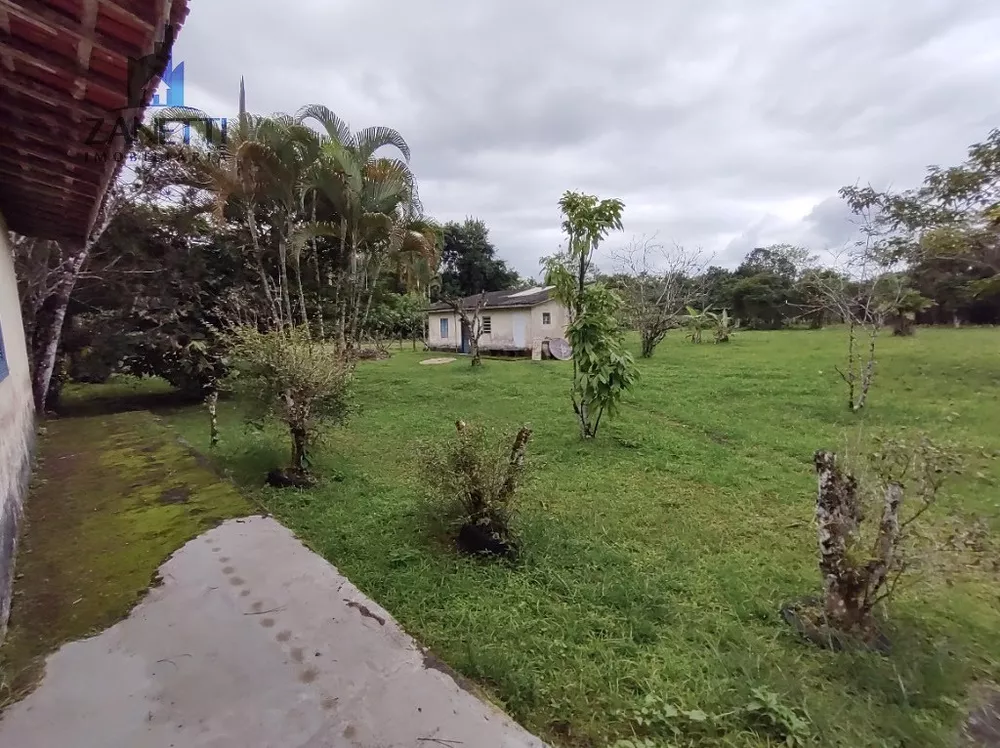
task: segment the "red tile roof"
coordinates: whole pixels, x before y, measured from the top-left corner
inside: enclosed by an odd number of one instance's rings
[[[121,164],[113,156],[127,153],[129,144],[122,136],[110,137],[119,117],[129,124],[142,115],[158,85],[163,65],[141,95],[141,102],[128,100],[129,61],[151,54],[171,24],[175,35],[188,14],[188,0],[0,0],[0,207],[11,230],[31,236],[83,240],[90,231],[106,193]]]

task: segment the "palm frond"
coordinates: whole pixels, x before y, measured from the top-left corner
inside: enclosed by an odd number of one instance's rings
[[[307,120],[312,119],[319,123],[325,130],[329,138],[347,147],[353,147],[355,143],[350,128],[347,123],[326,106],[319,104],[304,105],[294,116],[299,123],[303,123]]]
[[[377,126],[363,129],[355,135],[357,149],[364,161],[368,160],[380,149],[384,147],[395,147],[403,156],[406,162],[409,162],[411,156],[409,146],[397,130],[387,127]]]

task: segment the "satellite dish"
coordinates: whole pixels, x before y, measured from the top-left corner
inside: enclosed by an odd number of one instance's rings
[[[572,350],[570,344],[565,339],[559,338],[548,341],[549,351],[553,358],[560,360],[569,360],[572,356]]]

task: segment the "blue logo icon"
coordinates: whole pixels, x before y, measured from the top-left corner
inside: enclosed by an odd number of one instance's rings
[[[185,65],[182,61],[175,67],[171,56],[168,62],[165,71],[162,77],[160,86],[156,92],[151,103],[151,107],[184,107],[184,87]]]

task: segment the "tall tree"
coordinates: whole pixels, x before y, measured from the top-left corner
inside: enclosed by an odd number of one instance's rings
[[[496,250],[489,238],[489,232],[484,222],[478,219],[468,218],[462,223],[450,222],[444,225],[444,240],[441,258],[442,268],[440,298],[460,298],[491,291],[498,291],[516,286],[520,282],[517,273],[509,268],[505,262],[496,257]]]

